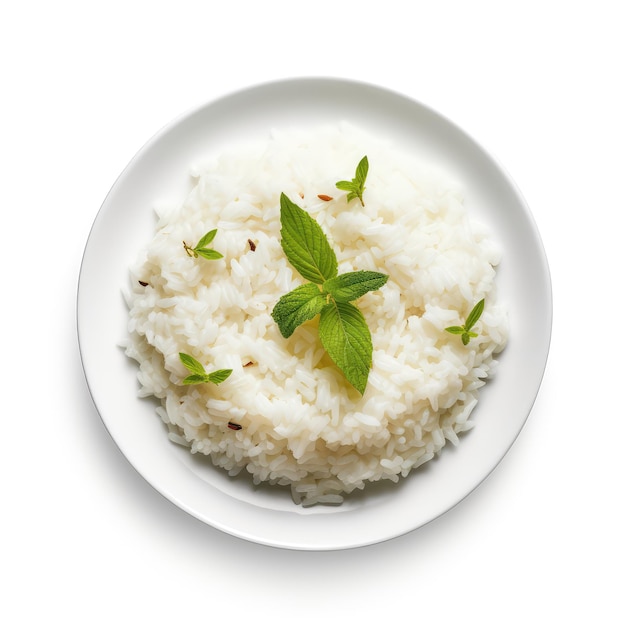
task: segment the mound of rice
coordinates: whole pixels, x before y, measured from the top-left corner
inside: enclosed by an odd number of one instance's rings
[[[508,326],[505,310],[495,302],[495,269],[501,254],[484,227],[470,220],[459,189],[382,142],[347,124],[329,127],[273,133],[265,144],[238,149],[192,171],[197,183],[182,206],[159,214],[156,235],[131,270],[132,288],[128,296],[130,337],[126,353],[139,363],[140,395],[160,398],[159,415],[168,427],[172,441],[189,446],[191,452],[210,456],[214,464],[234,475],[245,469],[256,483],[289,484],[295,503],[340,503],[345,495],[371,481],[397,481],[438,454],[447,442],[458,444],[459,434],[472,427],[470,415],[478,400],[478,391],[497,365],[494,356],[505,347]],[[323,228],[339,260],[339,271],[374,270],[390,275],[386,286],[357,300],[373,336],[373,362],[364,396],[359,395],[325,354],[318,336],[316,319],[299,327],[289,339],[283,338],[270,314],[279,297],[305,282],[288,262],[281,247],[279,193],[283,192],[311,214]],[[188,372],[179,359],[180,351],[192,355],[209,370],[232,368],[232,375],[222,384],[182,385]],[[357,199],[347,204],[345,193],[335,188],[337,180],[353,178],[357,162],[367,154],[370,166],[363,207]],[[444,328],[463,323],[470,309],[485,297],[485,310],[474,330],[480,334],[466,346]],[[182,241],[193,245],[212,228],[219,229],[211,245],[225,256],[217,261],[187,256]]]

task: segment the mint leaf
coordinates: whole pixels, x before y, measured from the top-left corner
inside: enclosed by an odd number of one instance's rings
[[[353,181],[339,181],[336,183],[336,187],[341,190],[353,192],[357,189],[357,184]]]
[[[281,193],[280,201],[281,211],[281,245],[289,261],[304,278],[316,284],[321,284],[326,280],[337,275],[337,259],[323,231],[317,222],[305,211],[290,200],[285,194]]]
[[[179,353],[179,357],[184,366],[192,373],[201,375],[205,375],[205,370],[203,365],[193,357],[187,354],[183,353]]]
[[[372,360],[373,347],[370,333],[364,318],[359,309],[350,303],[338,302],[332,302],[324,306],[321,312],[319,326],[319,336],[324,348],[334,362],[342,371],[350,383],[362,394],[364,393]]]
[[[367,156],[364,156],[362,160],[359,163],[356,170],[355,180],[360,186],[364,188],[364,183],[365,183],[369,168],[369,164]]]
[[[468,316],[465,325],[465,329],[468,331],[473,327],[480,317],[484,309],[484,299],[481,299],[474,307]]]
[[[184,385],[199,384],[208,382],[208,376],[205,374],[193,374],[188,376],[182,381]]]
[[[214,239],[218,229],[213,229],[205,234],[198,242],[195,249],[202,248],[206,248]]]
[[[346,273],[335,277],[328,280],[323,283],[323,289],[327,292],[338,302],[350,302],[362,296],[367,292],[380,289],[388,280],[388,276],[379,272],[369,271],[356,271]]]
[[[336,183],[336,187],[341,190],[348,191],[347,201],[349,202],[356,197],[360,200],[362,206],[364,206],[363,197],[363,193],[365,189],[365,183],[369,168],[369,164],[367,156],[364,156],[357,166],[354,178],[350,181],[343,180]]]
[[[208,382],[211,382],[217,385],[224,381],[229,377],[232,372],[232,369],[221,369],[212,372],[207,376]]]
[[[290,337],[298,326],[319,314],[326,303],[326,299],[320,290],[318,286],[312,283],[307,283],[282,296],[275,306],[272,312],[272,316],[279,327],[281,334],[286,338]]]
[[[466,332],[464,328],[465,327],[457,326],[453,326],[445,328],[446,331],[452,334],[456,334],[458,335],[462,334]]]
[[[215,250],[206,248],[195,248],[194,250],[197,255],[209,260],[214,260],[218,259],[223,258],[223,255]]]

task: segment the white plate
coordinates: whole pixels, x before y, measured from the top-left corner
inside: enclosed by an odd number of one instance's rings
[[[275,546],[308,550],[340,549],[371,544],[404,534],[440,516],[469,494],[497,465],[522,429],[538,392],[548,355],[552,313],[550,278],[544,250],[530,211],[511,179],[484,149],[447,119],[412,99],[372,85],[343,80],[307,78],[260,85],[224,97],[180,117],[153,137],[136,155],[113,186],[95,220],[83,257],[78,294],[78,331],[83,365],[93,400],[111,436],[136,470],[155,488],[182,509],[218,529],[252,541]],[[137,398],[136,367],[117,346],[126,335],[127,313],[121,293],[128,284],[128,268],[141,248],[152,239],[155,223],[153,209],[157,202],[182,202],[189,189],[189,166],[194,160],[219,153],[236,142],[266,139],[271,128],[301,127],[347,120],[450,172],[466,188],[468,210],[489,226],[505,252],[498,276],[498,297],[510,308],[510,342],[501,357],[497,376],[484,388],[472,417],[476,424],[456,448],[447,445],[441,456],[397,484],[375,485],[338,507],[316,507],[304,509],[293,504],[286,489],[265,487],[254,489],[246,476],[233,479],[168,440],[162,423],[155,414],[153,402]]]

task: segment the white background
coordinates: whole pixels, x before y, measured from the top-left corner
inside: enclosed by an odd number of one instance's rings
[[[348,616],[367,623],[579,624],[623,624],[626,616],[622,598],[626,552],[624,501],[626,413],[622,399],[626,326],[623,229],[626,134],[624,80],[626,41],[617,2],[354,2],[210,1],[78,3],[17,2],[1,11],[0,176],[2,191],[3,350],[2,541],[0,557],[0,622],[8,624],[97,624],[246,623],[268,614],[277,623],[338,623]],[[555,309],[552,347],[543,385],[524,431],[496,471],[459,506],[424,528],[382,544],[346,551],[313,553],[275,549],[239,540],[204,525],[156,493],[125,460],[106,431],[92,403],[81,368],[76,332],[76,292],[83,249],[96,213],[119,173],[147,140],[174,117],[206,101],[251,84],[295,76],[328,76],[358,79],[400,91],[440,111],[470,133],[502,162],[523,192],[541,232],[551,268]]]

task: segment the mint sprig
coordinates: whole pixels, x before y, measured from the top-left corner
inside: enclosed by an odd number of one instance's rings
[[[179,353],[179,357],[184,366],[190,371],[190,375],[185,378],[182,382],[186,385],[206,383],[220,384],[228,378],[232,372],[232,369],[222,369],[207,373],[203,365],[192,356],[184,353]]]
[[[347,196],[347,200],[349,203],[352,199],[357,198],[360,200],[362,206],[364,206],[363,195],[365,188],[365,183],[369,168],[369,164],[367,156],[364,156],[358,164],[356,169],[355,176],[351,181],[344,180],[336,182],[336,187],[341,190],[349,192]]]
[[[484,299],[481,299],[472,309],[467,318],[464,325],[460,326],[451,326],[444,329],[451,334],[460,335],[463,345],[467,345],[471,338],[476,338],[478,334],[470,330],[476,323],[482,314],[484,309]]]
[[[196,258],[199,256],[209,260],[216,260],[224,257],[219,251],[206,247],[212,242],[216,235],[218,229],[213,229],[205,234],[194,247],[189,245],[183,240],[183,246],[188,256]]]
[[[368,292],[381,288],[389,280],[387,275],[372,271],[354,271],[338,275],[337,258],[319,224],[304,210],[294,203],[283,193],[280,198],[281,212],[281,245],[289,261],[302,276],[309,281],[281,297],[272,311],[272,317],[276,322],[282,335],[287,339],[303,323],[320,315],[318,332],[323,347],[351,384],[363,395],[372,361],[373,348],[370,332],[362,313],[352,302]]]

